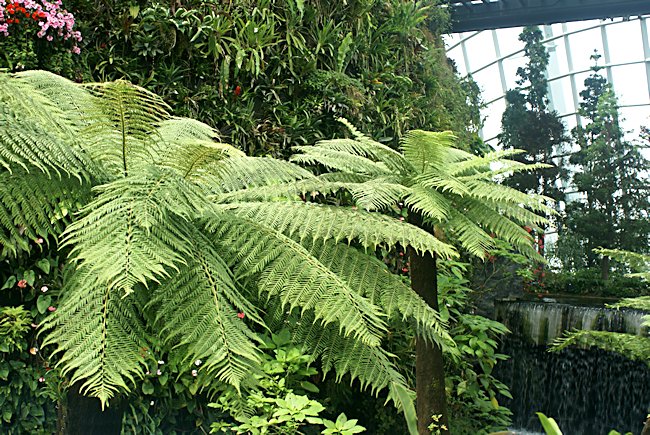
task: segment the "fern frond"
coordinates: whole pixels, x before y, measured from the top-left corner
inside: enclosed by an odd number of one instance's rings
[[[214,242],[227,251],[237,279],[245,281],[249,287],[255,288],[262,294],[267,294],[267,299],[278,298],[283,306],[293,310],[298,308],[303,312],[313,310],[319,325],[336,324],[339,329],[365,343],[376,346],[386,328],[379,309],[349,288],[341,278],[322,264],[301,245],[267,226],[263,226],[259,221],[218,213],[213,216],[207,216],[207,230],[215,233]]]
[[[345,187],[351,194],[356,204],[360,207],[368,211],[380,211],[385,210],[395,205],[409,193],[410,189],[398,183],[393,182],[390,178],[379,178],[362,183],[348,183]]]
[[[443,222],[447,220],[448,216],[452,209],[452,203],[442,194],[432,189],[427,189],[419,185],[415,185],[410,188],[411,192],[404,200],[405,205],[410,209],[436,222]]]
[[[376,162],[382,162],[391,172],[404,175],[413,171],[412,167],[406,159],[397,151],[385,145],[373,140],[359,131],[348,121],[344,117],[336,119],[343,124],[351,132],[354,139],[337,139],[321,141],[317,142],[315,146],[344,152],[356,156],[366,157]]]
[[[81,179],[88,179],[88,174],[85,169],[91,166],[88,159],[75,144],[77,134],[67,116],[44,95],[34,89],[27,83],[12,78],[8,74],[0,73],[0,166],[10,172],[21,170],[28,172],[36,170],[43,172],[50,176],[60,177],[64,174]]]
[[[469,180],[465,182],[467,186],[471,191],[471,194],[474,199],[491,201],[496,203],[513,204],[519,204],[535,211],[541,212],[548,215],[558,214],[553,208],[547,205],[554,203],[551,198],[535,194],[527,194],[505,185],[478,180]]]
[[[110,289],[97,281],[91,271],[85,268],[82,270],[68,271],[62,291],[63,296],[55,312],[42,325],[42,329],[48,333],[42,345],[55,345],[54,354],[60,354],[60,359],[57,365],[61,367],[63,375],[69,375],[71,384],[81,383],[80,392],[99,398],[103,407],[107,405],[108,400],[120,391],[129,391],[135,383],[135,378],[144,376],[144,360],[145,350],[149,347],[146,342],[147,335],[141,316],[142,307],[133,293],[129,298],[123,298],[123,294]]]
[[[155,163],[164,147],[157,128],[161,122],[170,118],[169,108],[161,98],[143,88],[131,84],[125,81],[119,80],[114,82],[96,83],[85,86],[95,98],[95,107],[87,114],[92,123],[81,132],[85,142],[85,149],[91,154],[94,161],[100,162],[110,176],[128,176],[131,170],[136,172],[138,167]]]
[[[478,225],[487,232],[496,234],[495,236],[508,242],[524,255],[537,261],[545,261],[532,246],[533,241],[531,235],[520,225],[505,217],[495,210],[480,201],[466,200],[459,200],[459,209],[465,216]]]
[[[556,339],[549,350],[554,351],[560,351],[570,346],[579,346],[596,347],[604,350],[618,353],[630,359],[644,362],[650,367],[650,337],[604,331],[597,331],[583,330],[568,333],[563,337]]]
[[[482,228],[474,221],[458,210],[452,209],[449,220],[445,223],[454,237],[459,242],[461,246],[471,254],[480,258],[484,258],[489,250],[495,247],[494,239]]]
[[[622,299],[616,303],[608,306],[611,308],[631,308],[650,312],[650,296],[643,296],[639,297],[631,298],[626,298]],[[637,254],[639,255],[647,256],[642,254]]]
[[[205,183],[215,195],[218,201],[219,194],[234,192],[244,189],[282,184],[315,177],[311,172],[291,163],[271,158],[249,157],[233,157],[221,161],[213,165],[208,174],[203,177]]]
[[[398,244],[413,247],[416,251],[435,253],[444,259],[458,256],[453,247],[437,239],[429,233],[412,225],[381,214],[311,203],[282,201],[266,203],[241,203],[216,206],[223,210],[228,210],[241,217],[263,224],[287,235],[302,240],[320,240],[347,241],[358,240],[364,247],[374,249],[380,245],[394,246]]]
[[[316,258],[328,268],[345,279],[349,287],[382,308],[390,318],[398,318],[414,325],[417,335],[448,349],[454,348],[454,344],[446,329],[446,323],[440,318],[440,314],[429,306],[395,274],[390,273],[385,264],[372,255],[360,251],[353,247],[338,243],[328,242],[317,242],[305,246]]]
[[[187,260],[187,265],[182,266],[176,275],[157,288],[150,303],[156,310],[155,326],[166,345],[174,348],[174,352],[183,364],[190,366],[191,362],[200,359],[204,361],[203,368],[220,380],[235,386],[238,390],[243,381],[259,369],[259,351],[256,344],[259,339],[247,326],[245,320],[238,317],[238,312],[244,313],[246,319],[252,319],[259,324],[263,323],[255,308],[237,289],[230,271],[225,263],[209,241],[198,232],[194,232],[192,251]]]
[[[313,146],[299,146],[292,149],[296,151],[301,154],[293,154],[290,160],[295,163],[306,165],[321,165],[327,168],[343,172],[356,172],[369,175],[378,176],[386,176],[391,175],[390,171],[383,163],[374,161],[367,158],[341,151],[329,148]]]
[[[454,147],[456,138],[451,131],[439,132],[433,132],[418,130],[412,130],[407,133],[400,144],[401,149],[405,157],[418,173],[423,173],[430,169],[436,170],[440,168],[445,168],[447,165],[469,159],[474,157],[470,154]]]
[[[89,269],[100,283],[112,289],[119,288],[128,295],[139,282],[146,286],[150,280],[158,282],[160,277],[169,277],[169,268],[176,269],[183,264],[190,252],[192,241],[186,227],[187,221],[197,214],[197,208],[203,200],[192,187],[173,172],[149,168],[136,174],[93,189],[98,193],[96,198],[81,210],[82,217],[67,228],[63,236],[63,246],[72,246],[70,258]]]
[[[629,274],[626,276],[634,277],[638,277],[645,280],[650,280],[650,255],[621,250],[611,249],[597,248],[593,251],[598,254],[612,258],[620,262],[627,264],[635,273]],[[642,309],[646,309],[650,311],[650,307],[646,308],[640,308]]]
[[[160,137],[164,142],[177,142],[189,139],[196,139],[200,141],[221,142],[219,133],[215,129],[204,123],[190,118],[178,117],[172,117],[159,122],[157,130]]]
[[[4,248],[14,252],[17,244],[23,249],[28,250],[27,239],[46,238],[48,234],[60,234],[64,228],[62,219],[75,209],[77,202],[85,202],[90,196],[90,186],[85,183],[81,183],[75,178],[64,177],[51,179],[39,172],[31,173],[17,171],[11,174],[6,172],[0,173],[0,228],[0,243]]]

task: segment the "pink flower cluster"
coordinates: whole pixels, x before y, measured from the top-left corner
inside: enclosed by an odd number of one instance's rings
[[[73,43],[72,52],[76,54],[80,54],[80,49],[77,44],[82,40],[81,32],[73,30],[75,22],[73,14],[62,8],[62,0],[55,0],[51,2],[44,0],[11,0],[8,4],[7,0],[0,0],[0,34],[9,37],[11,26],[19,25],[22,21],[24,25],[29,22],[34,22],[40,28],[36,34],[40,38],[44,38],[48,41],[52,41],[56,35],[64,40],[72,39]]]

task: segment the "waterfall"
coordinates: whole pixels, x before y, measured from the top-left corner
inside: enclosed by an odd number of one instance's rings
[[[513,400],[504,399],[503,404],[513,411],[513,425],[531,430],[542,430],[535,413],[539,411],[556,419],[566,435],[592,435],[607,434],[611,429],[639,434],[641,430],[650,405],[650,370],[644,363],[631,361],[617,354],[594,349],[569,348],[559,353],[547,353],[548,344],[568,330],[578,329],[603,330],[641,335],[648,335],[648,328],[641,326],[644,312],[627,309],[616,310],[603,307],[583,306],[547,302],[501,301],[496,303],[496,317],[513,332],[503,343],[501,352],[510,355],[510,359],[499,364],[496,369],[496,376],[510,387]]]

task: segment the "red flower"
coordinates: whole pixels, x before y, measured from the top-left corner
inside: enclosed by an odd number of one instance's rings
[[[406,267],[404,267],[400,270],[402,270],[402,272],[406,273],[410,270]]]
[[[241,87],[238,85],[237,85],[234,90],[234,94],[236,97],[240,95],[242,90],[241,91]]]
[[[244,319],[245,315],[243,312],[239,312],[238,314],[237,312],[237,317],[240,319]]]
[[[21,279],[23,280],[18,281],[17,286],[20,288],[26,288],[27,284],[27,281],[25,279]]]

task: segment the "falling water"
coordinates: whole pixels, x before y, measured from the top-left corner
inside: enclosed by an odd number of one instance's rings
[[[645,313],[635,310],[617,310],[600,307],[589,307],[555,303],[511,301],[497,302],[496,319],[506,324],[513,333],[507,338],[502,347],[502,353],[510,355],[511,359],[500,364],[495,375],[510,387],[513,400],[505,400],[504,404],[514,412],[514,426],[532,430],[541,430],[535,412],[539,411],[556,419],[566,435],[592,435],[607,434],[612,428],[622,432],[630,431],[636,434],[640,433],[650,402],[650,370],[644,363],[631,361],[616,354],[595,349],[570,348],[558,353],[547,353],[548,344],[568,330],[580,329],[622,332],[639,335],[648,335],[648,328],[641,325]]]

